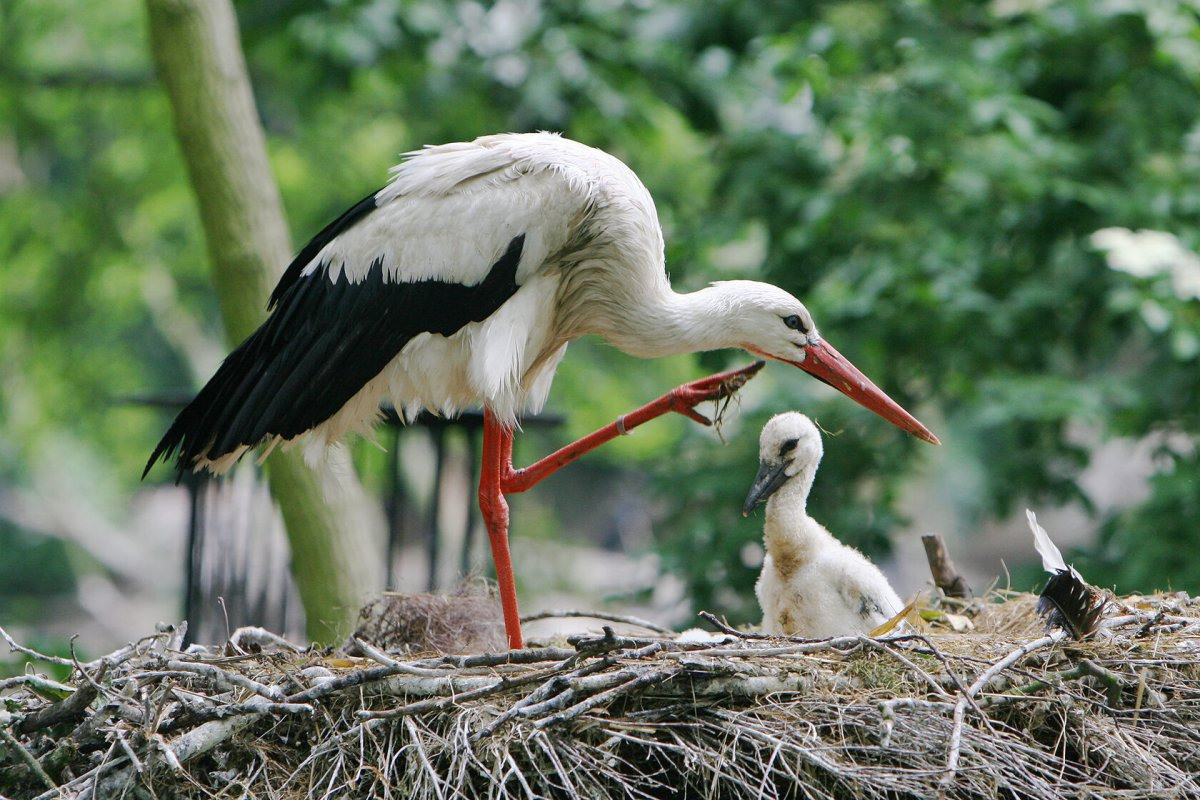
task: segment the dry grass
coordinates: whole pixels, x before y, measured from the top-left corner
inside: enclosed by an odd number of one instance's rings
[[[21,797],[305,798],[758,797],[858,798],[997,797],[1200,797],[1200,604],[1181,596],[1127,599],[1111,607],[1101,635],[1083,643],[1046,633],[1027,594],[976,606],[973,632],[933,629],[879,639],[852,637],[817,642],[732,636],[709,643],[604,635],[499,655],[394,657],[367,643],[360,658],[289,648],[263,632],[247,631],[222,648],[176,652],[177,633],[164,633],[75,669],[68,688],[57,690],[31,677],[6,681],[0,721],[0,796]]]

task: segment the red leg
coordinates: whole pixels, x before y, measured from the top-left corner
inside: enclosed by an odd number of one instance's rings
[[[610,424],[522,469],[515,470],[512,465],[513,430],[495,419],[490,410],[485,409],[482,463],[479,492],[480,506],[490,538],[508,640],[511,648],[520,649],[523,645],[508,539],[509,512],[504,494],[523,492],[584,454],[646,422],[670,412],[680,413],[704,425],[711,425],[712,421],[695,412],[694,407],[701,402],[726,398],[732,395],[762,368],[765,362],[759,361],[745,368],[724,372],[683,385]]]
[[[497,421],[490,411],[485,409],[479,500],[480,508],[488,531],[495,567],[506,631],[510,648],[521,649],[523,644],[508,538],[509,511],[502,489],[504,476],[511,471],[512,430]]]
[[[712,421],[694,411],[694,406],[705,401],[722,399],[731,396],[762,368],[765,362],[759,361],[744,368],[723,372],[679,386],[661,397],[579,440],[560,449],[527,467],[515,470],[511,469],[511,447],[509,453],[508,470],[502,475],[501,484],[504,493],[524,492],[562,467],[603,444],[651,420],[670,412],[680,413],[704,425],[711,425]]]

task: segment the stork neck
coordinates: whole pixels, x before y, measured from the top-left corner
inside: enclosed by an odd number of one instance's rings
[[[782,486],[767,502],[764,529],[764,542],[768,552],[777,553],[787,552],[793,558],[804,562],[832,539],[832,535],[807,514],[806,503],[814,472],[807,470]]]
[[[816,470],[815,465],[809,464],[789,479],[772,494],[767,503],[766,514],[769,518],[773,514],[785,514],[797,512],[807,514],[807,502],[815,478]]]
[[[719,285],[688,293],[677,293],[667,287],[648,300],[629,304],[621,310],[621,319],[604,335],[610,342],[625,352],[639,357],[648,358],[694,352],[741,347],[743,339],[733,326],[736,316],[734,312],[736,297]]]

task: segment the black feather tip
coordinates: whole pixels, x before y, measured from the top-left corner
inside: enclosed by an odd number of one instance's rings
[[[1048,628],[1055,626],[1065,629],[1076,639],[1083,639],[1095,632],[1108,602],[1103,593],[1085,582],[1071,570],[1058,570],[1048,581],[1039,598],[1036,609],[1046,620]]]

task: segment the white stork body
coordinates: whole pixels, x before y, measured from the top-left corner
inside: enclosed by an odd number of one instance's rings
[[[511,473],[511,432],[522,411],[540,409],[569,341],[596,333],[627,353],[644,357],[736,347],[800,367],[907,431],[936,444],[936,438],[821,339],[809,313],[795,297],[767,283],[728,281],[688,294],[674,293],[666,277],[662,236],[652,198],[631,170],[611,155],[553,134],[498,134],[408,153],[384,188],[360,201],[321,231],[290,264],[270,298],[268,319],[227,360],[166,432],[147,464],[177,454],[180,469],[223,471],[252,447],[288,442],[307,433],[315,451],[353,431],[369,435],[385,398],[410,419],[421,409],[449,415],[474,404],[485,408],[484,459],[480,497],[498,561],[507,561],[507,512],[502,493],[518,490]],[[644,419],[673,410],[703,419],[690,410],[697,402],[727,393],[726,387],[700,380],[645,410]],[[500,578],[513,645],[520,643],[515,597]],[[524,489],[566,462],[561,458],[523,477]],[[578,442],[571,458],[597,445],[604,437]]]
[[[793,412],[775,416],[765,425],[760,438],[760,470],[743,510],[746,514],[763,498],[768,496],[764,532],[766,554],[755,592],[764,614],[762,628],[768,634],[823,638],[868,633],[903,610],[903,603],[878,568],[857,550],[837,540],[826,528],[807,514],[806,503],[823,451],[819,430],[805,415]]]

